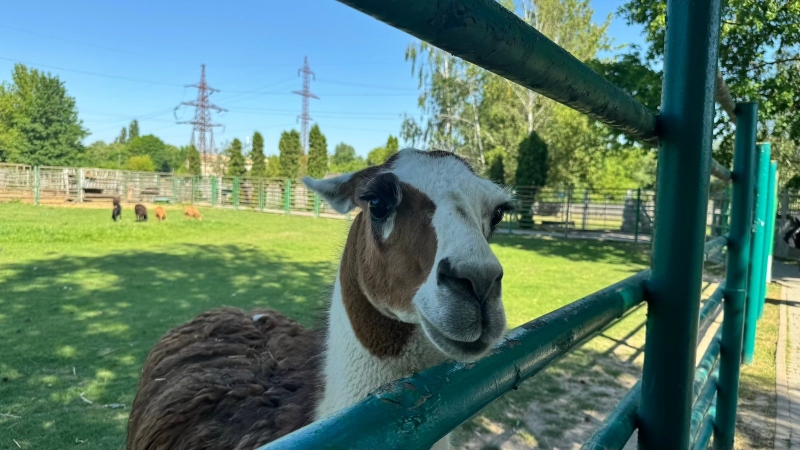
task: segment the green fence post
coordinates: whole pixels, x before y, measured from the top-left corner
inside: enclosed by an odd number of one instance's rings
[[[291,202],[291,181],[290,179],[286,179],[285,200],[284,198],[285,204],[284,203],[285,214],[290,214]]]
[[[715,418],[715,429],[714,446],[715,450],[731,450],[733,445],[736,417],[746,294],[751,252],[751,232],[755,178],[755,147],[758,103],[741,103],[736,106],[737,125],[736,129],[731,216],[728,250],[728,261],[726,271],[724,310],[720,348],[717,411]]]
[[[634,239],[635,243],[638,243],[639,233],[640,216],[641,212],[640,208],[641,204],[641,188],[638,188],[637,190],[635,220]]]
[[[588,220],[589,198],[589,190],[585,188],[583,199],[583,207],[582,228],[583,232],[587,230]]]
[[[233,198],[234,206],[238,211],[239,203],[239,193],[240,181],[239,177],[234,177],[233,182]]]
[[[218,201],[218,181],[217,177],[213,176],[211,178],[211,200],[212,206],[216,206]]]
[[[39,166],[34,166],[34,204],[39,206],[40,196],[40,170]]]
[[[264,192],[263,185],[263,179],[259,178],[258,181],[258,191],[257,195],[258,209],[262,211],[264,210],[263,200],[263,190]]]
[[[730,227],[729,223],[730,219],[731,197],[732,196],[730,183],[725,189],[724,194],[724,200],[722,208],[721,217],[721,235],[727,235]]]
[[[767,207],[770,157],[770,149],[768,145],[758,144],[757,149],[758,161],[757,166],[755,210],[753,220],[753,227],[754,231],[752,239],[750,275],[748,287],[744,341],[743,348],[743,362],[750,365],[753,361],[757,323],[760,301],[759,297],[762,291],[764,268],[766,262],[765,253],[765,227]]]
[[[82,203],[84,198],[84,193],[83,189],[84,181],[84,171],[83,167],[78,169],[77,192],[77,199],[78,203]]]
[[[774,190],[771,190],[771,206],[768,208],[771,214],[769,227],[768,230],[770,230],[768,245],[768,258],[766,282],[767,285],[772,282],[772,267],[774,248],[775,229],[779,205],[778,196],[778,189],[779,185],[778,181],[777,162],[771,162],[771,176],[774,182],[772,183]]]
[[[759,293],[758,316],[759,321],[763,317],[763,313],[767,288],[767,278],[771,262],[772,250],[770,246],[774,232],[775,214],[774,210],[775,206],[775,172],[773,172],[773,163],[769,162],[767,176],[766,205],[764,225],[764,242],[762,270],[760,279],[761,281],[759,285],[760,289]],[[764,146],[768,146],[771,154],[771,145],[765,142]]]
[[[172,180],[172,191],[173,203],[177,203],[178,201],[178,178],[174,175],[171,176]]]
[[[320,217],[320,200],[319,196],[315,191],[314,194],[314,215],[316,218]]]
[[[659,122],[660,148],[658,154],[657,199],[657,228],[653,245],[651,278],[648,282],[648,311],[638,441],[639,449],[688,450],[692,401],[692,385],[694,377],[705,236],[706,232],[714,109],[714,87],[717,68],[720,19],[720,0],[670,0],[667,4],[666,54],[664,60],[663,94]]]

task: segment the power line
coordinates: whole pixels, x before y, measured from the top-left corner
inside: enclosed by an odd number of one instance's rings
[[[172,83],[137,79],[126,77],[103,74],[93,72],[66,68],[18,60],[4,57],[0,57],[0,60],[25,64],[31,66],[35,66],[58,70],[83,74],[105,78],[116,79],[127,81],[145,83],[157,85],[161,85],[183,87],[183,85]]]
[[[341,81],[321,79],[316,81],[320,82],[318,83],[358,87],[365,88],[380,89],[400,91],[415,92],[419,91],[416,89],[410,89],[406,87],[389,86],[379,85],[374,85]]]

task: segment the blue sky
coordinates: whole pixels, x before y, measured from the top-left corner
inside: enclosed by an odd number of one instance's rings
[[[264,134],[266,154],[276,154],[280,131],[296,127],[301,98],[290,93],[302,87],[297,71],[306,55],[316,76],[311,88],[321,99],[311,101],[311,114],[328,139],[329,151],[342,140],[352,145],[361,156],[385,142],[389,134],[398,135],[403,112],[417,115],[417,81],[403,55],[412,37],[333,0],[295,0],[284,2],[246,1],[223,3],[201,0],[189,3],[148,0],[133,2],[32,0],[4,5],[0,23],[0,80],[8,80],[16,60],[58,75],[77,102],[81,119],[92,134],[85,141],[111,140],[134,118],[139,120],[142,134],[154,133],[172,145],[188,144],[192,126],[177,124],[173,111],[180,102],[195,100],[196,90],[184,86],[199,81],[201,62],[206,64],[208,84],[222,91],[211,96],[212,102],[230,111],[214,116],[226,128],[214,130],[217,145],[237,137],[244,140],[257,130]],[[627,26],[622,19],[614,17],[609,32],[616,45],[642,42],[640,29]],[[617,9],[622,0],[592,0],[597,22]],[[191,119],[195,111],[185,108],[176,111],[178,120]]]

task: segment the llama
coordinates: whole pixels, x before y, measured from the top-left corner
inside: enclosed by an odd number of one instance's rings
[[[121,211],[120,198],[119,196],[115,196],[112,200],[113,209],[112,210],[112,220],[116,222],[117,220],[121,220]]]
[[[184,216],[187,217],[192,218],[196,218],[197,220],[201,220],[201,217],[199,211],[193,206],[190,205],[185,207]]]
[[[330,179],[317,180],[306,177],[302,181],[342,215],[360,206],[347,237],[322,330],[310,331],[274,311],[242,311],[231,307],[208,311],[187,324],[173,328],[155,345],[145,361],[129,420],[127,446],[129,450],[190,448],[244,450],[264,445],[307,424],[327,417],[360,400],[385,383],[425,369],[446,360],[475,361],[501,339],[506,327],[501,291],[502,267],[488,244],[493,231],[511,205],[508,192],[475,174],[466,162],[449,152],[403,149],[382,165]],[[450,448],[447,436],[434,445],[436,450]]]
[[[137,218],[137,222],[140,221],[147,221],[147,210],[145,206],[141,204],[136,204],[134,210]]]
[[[160,206],[159,206],[154,209],[156,219],[160,222],[166,220],[166,212],[164,208]]]

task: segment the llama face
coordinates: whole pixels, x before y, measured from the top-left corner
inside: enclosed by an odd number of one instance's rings
[[[360,234],[350,250],[357,254],[358,285],[373,307],[384,315],[406,323],[419,325],[432,343],[448,356],[461,360],[477,358],[499,340],[505,329],[505,317],[501,297],[502,267],[490,248],[488,241],[494,228],[510,205],[510,196],[497,185],[474,174],[465,162],[447,152],[422,152],[409,149],[399,152],[383,165],[328,180],[303,179],[306,184],[340,212],[347,212],[357,205],[362,209],[353,226]]]

